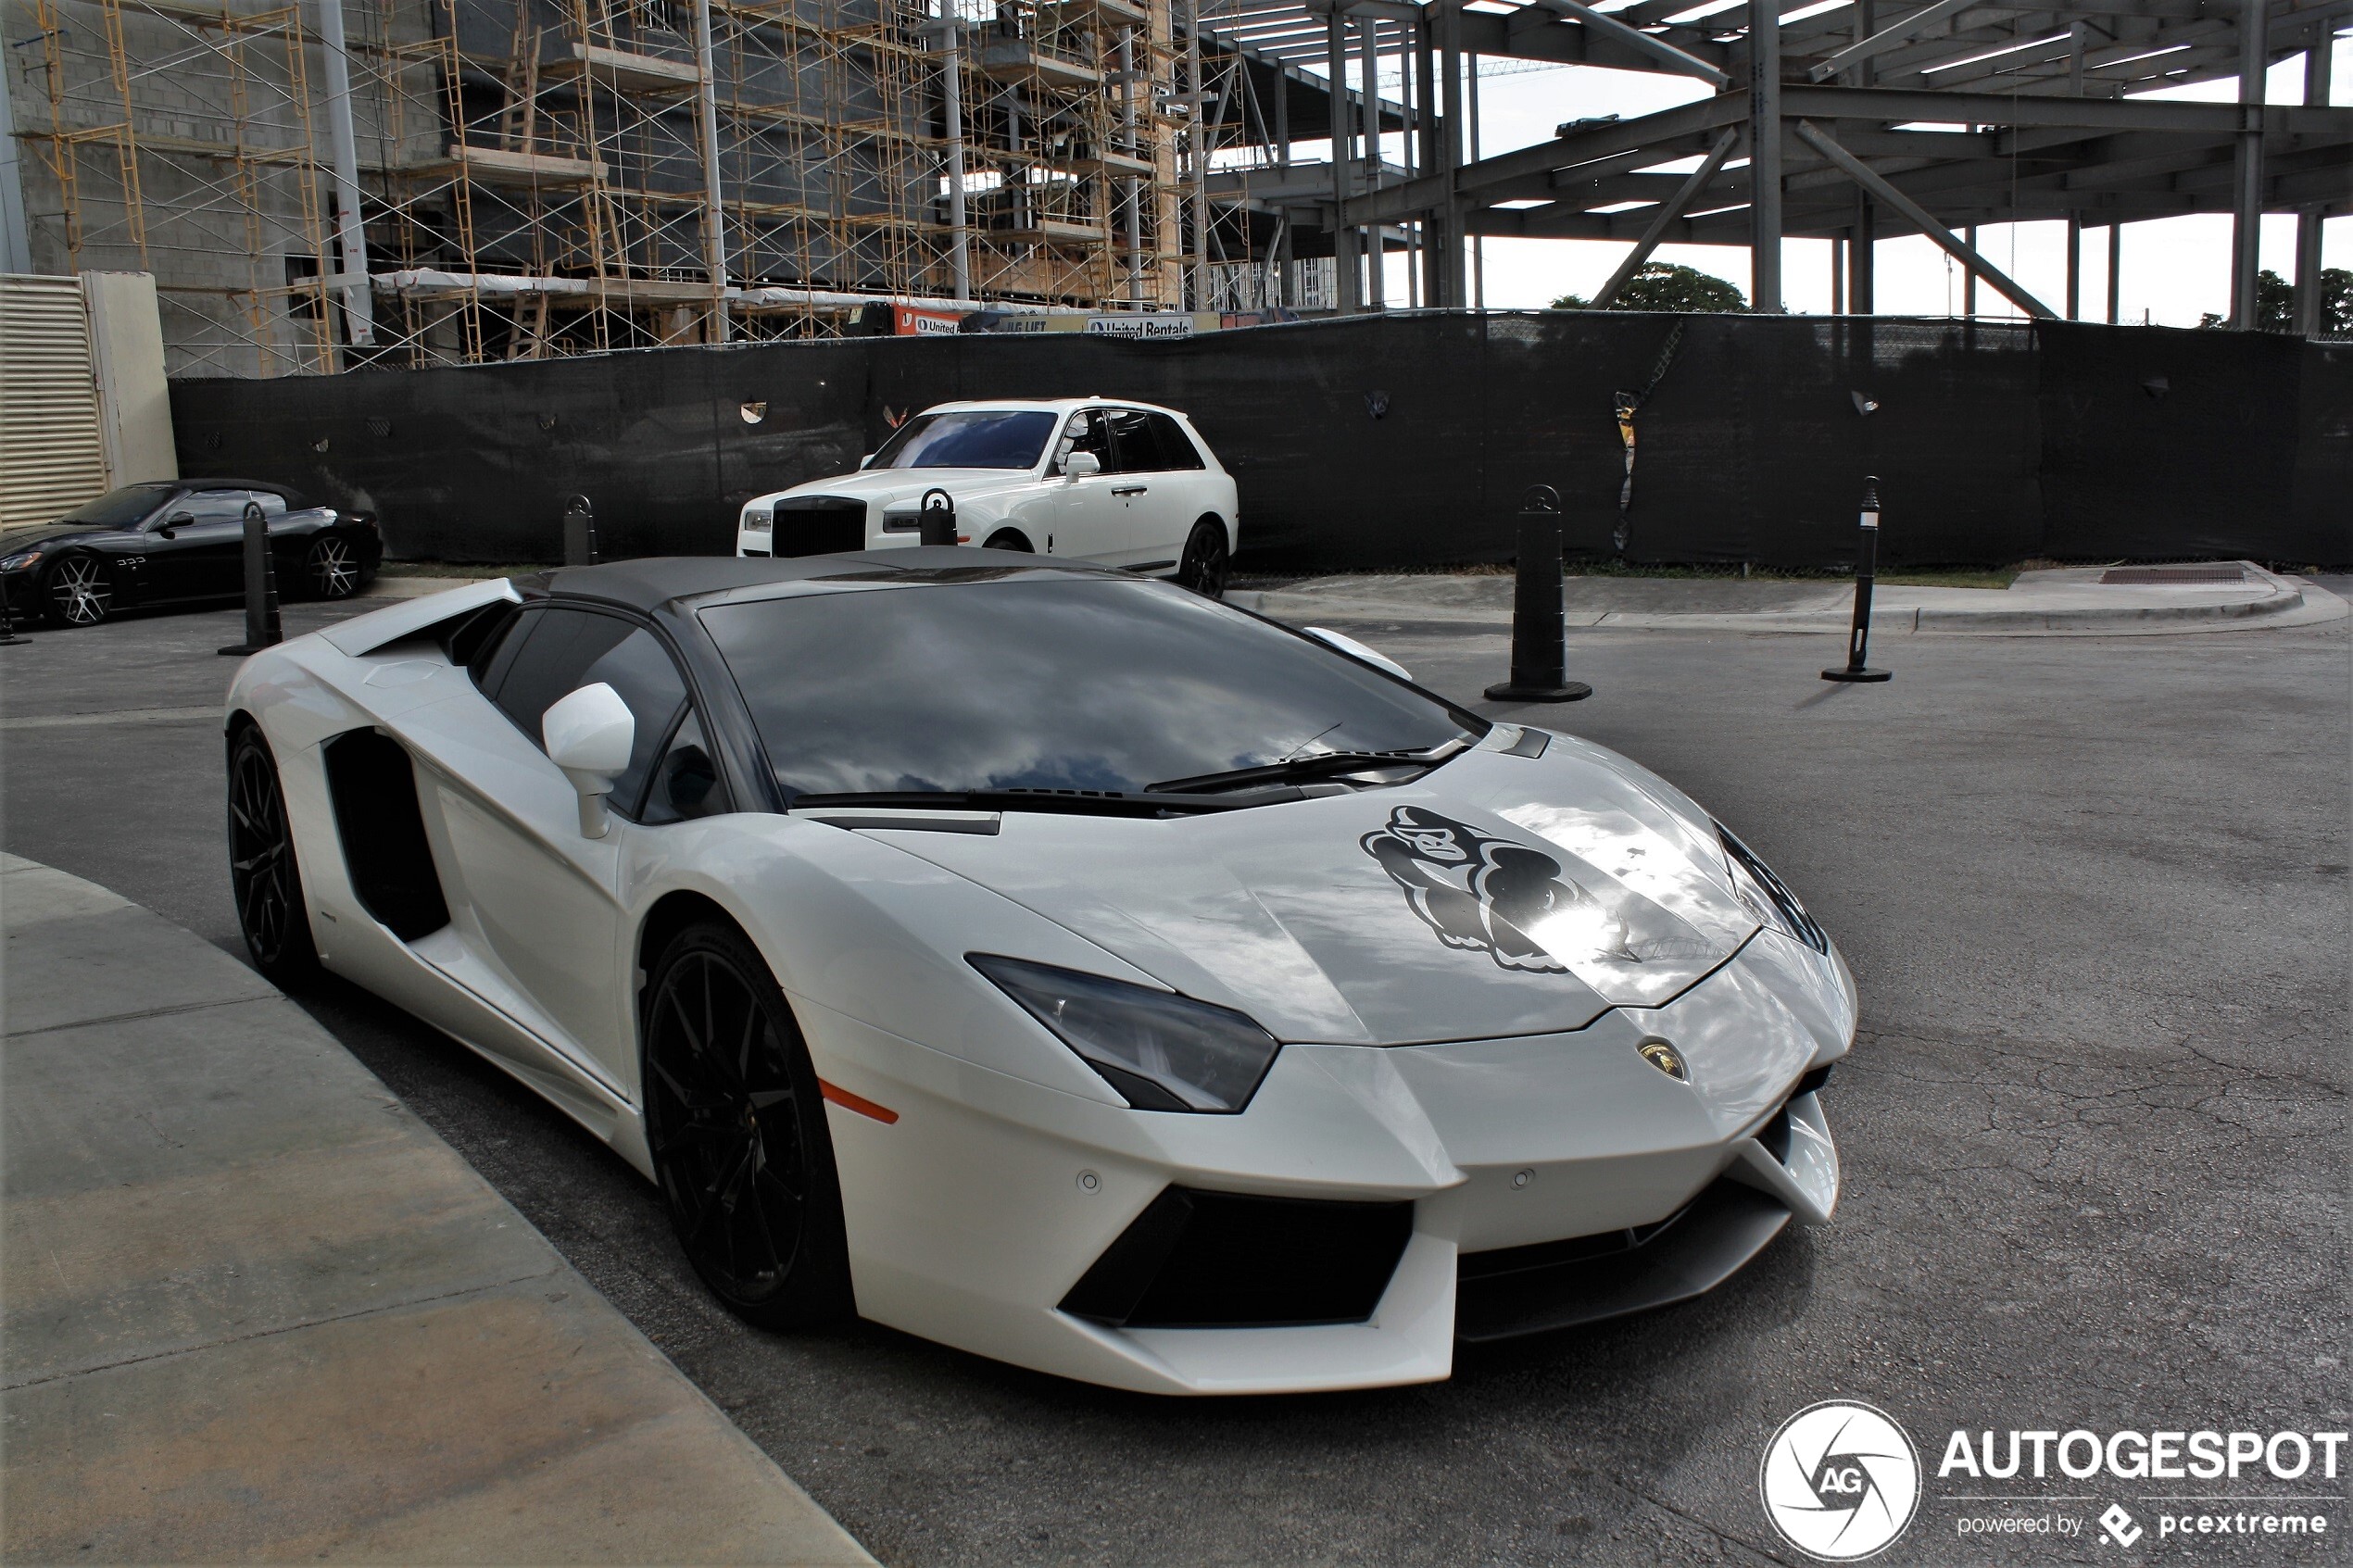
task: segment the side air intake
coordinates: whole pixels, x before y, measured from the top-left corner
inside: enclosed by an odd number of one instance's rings
[[[364,909],[405,942],[413,942],[449,924],[449,916],[422,820],[412,762],[404,746],[373,729],[346,732],[329,740],[323,748],[325,770],[348,879]]]

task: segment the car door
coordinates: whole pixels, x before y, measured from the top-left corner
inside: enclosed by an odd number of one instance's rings
[[[1051,553],[1111,564],[1125,546],[1123,499],[1113,493],[1117,481],[1104,408],[1088,408],[1072,412],[1058,443],[1052,470],[1058,475],[1072,452],[1089,452],[1103,465],[1101,473],[1082,478],[1057,477],[1051,482],[1056,485]],[[1042,551],[1049,547],[1047,539],[1033,541]]]
[[[1164,450],[1163,434],[1148,410],[1114,407],[1106,414],[1116,460],[1112,495],[1120,501],[1119,548],[1108,562],[1140,571],[1174,570],[1193,515],[1185,511],[1187,500],[1172,469],[1173,455]]]
[[[624,616],[576,606],[548,605],[525,610],[484,671],[483,691],[510,727],[488,724],[463,780],[444,774],[440,803],[479,957],[530,1005],[534,1025],[617,1088],[635,1083],[635,1068],[618,887],[621,834],[588,839],[580,831],[575,791],[542,749],[541,723],[547,707],[582,686],[605,682],[620,694],[635,718],[635,741],[628,768],[617,780],[610,805],[623,817],[635,812],[686,709],[686,686],[667,647],[650,629]]]
[[[158,520],[149,524],[144,594],[152,600],[233,596],[243,592],[243,517],[251,494],[242,489],[207,489],[186,493],[167,505]]]

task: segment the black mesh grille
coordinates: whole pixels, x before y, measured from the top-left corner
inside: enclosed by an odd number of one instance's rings
[[[1275,1326],[1365,1322],[1378,1306],[1412,1233],[1411,1202],[1352,1202],[1263,1198],[1170,1187],[1147,1207],[1062,1301],[1061,1311],[1114,1326],[1201,1327]]]
[[[773,521],[773,554],[777,557],[796,557],[862,550],[866,545],[867,504],[855,498],[819,496],[788,498],[775,503]]]

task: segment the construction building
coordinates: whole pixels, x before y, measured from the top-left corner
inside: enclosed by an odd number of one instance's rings
[[[1126,314],[1478,304],[1474,256],[1486,234],[1632,240],[1620,279],[1666,241],[1751,246],[1756,309],[1779,309],[1781,239],[1825,236],[1843,245],[1843,305],[1870,310],[1873,241],[1923,232],[2029,313],[2059,313],[1986,262],[1971,239],[1979,224],[2064,218],[2076,234],[2180,211],[2236,217],[2235,318],[2251,320],[2257,216],[2301,213],[2298,280],[2309,312],[2322,220],[2353,209],[2353,109],[2327,108],[2329,40],[2353,19],[2353,0],[2043,0],[2032,8],[1972,0],[1830,0],[1766,13],[1766,0],[0,0],[9,170],[0,171],[0,271],[152,273],[172,372],[249,376],[530,358],[626,347],[950,325],[979,306]],[[1712,90],[1685,106],[1632,120],[1581,121],[1566,100],[1557,137],[1482,157],[1477,119],[1481,62],[1570,63],[1684,75]],[[2262,106],[2265,68],[2296,54],[2310,60],[2304,105]],[[2241,104],[2135,98],[2149,86],[2236,77]]]

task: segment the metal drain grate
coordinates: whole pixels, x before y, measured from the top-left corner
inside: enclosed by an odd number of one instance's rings
[[[2247,580],[2244,569],[2234,566],[2186,566],[2183,567],[2133,567],[2107,570],[2097,581],[2102,584],[2134,585],[2222,584],[2242,583]]]

